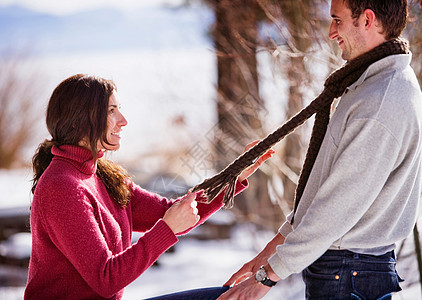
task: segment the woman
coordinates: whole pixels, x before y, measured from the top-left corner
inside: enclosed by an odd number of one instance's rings
[[[25,292],[25,299],[87,299],[100,298],[121,299],[124,287],[134,280],[156,261],[158,257],[178,241],[177,235],[183,234],[203,222],[222,206],[222,194],[210,204],[200,203],[201,195],[191,193],[179,199],[171,201],[149,192],[134,184],[126,171],[118,165],[104,158],[104,152],[118,150],[120,146],[120,132],[127,122],[120,110],[120,101],[113,81],[86,75],[75,75],[61,82],[54,91],[48,104],[46,120],[51,139],[41,144],[33,158],[34,177],[32,191],[34,195],[31,210],[31,226],[33,241],[28,280]],[[236,192],[242,191],[247,185],[246,179],[267,159],[272,155],[272,151],[262,156],[257,163],[239,176]],[[135,243],[131,244],[132,230],[146,233]]]

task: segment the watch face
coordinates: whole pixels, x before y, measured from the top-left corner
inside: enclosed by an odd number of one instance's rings
[[[255,276],[257,281],[260,282],[261,282],[266,279],[267,275],[264,269],[259,269],[256,274],[256,276]]]

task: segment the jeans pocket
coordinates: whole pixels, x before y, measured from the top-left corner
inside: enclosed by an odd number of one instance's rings
[[[333,274],[316,273],[312,268],[308,267],[308,268],[304,270],[302,274],[306,287],[306,299],[331,299],[329,295],[335,294],[339,290],[340,284],[339,275]]]
[[[377,299],[383,299],[383,297],[388,297],[391,293],[400,291],[399,280],[396,272],[392,272],[370,271],[352,271],[351,274],[353,294],[357,296],[362,299],[368,300]]]

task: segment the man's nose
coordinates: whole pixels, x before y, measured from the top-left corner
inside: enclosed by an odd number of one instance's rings
[[[329,38],[333,40],[337,38],[338,36],[337,29],[337,25],[334,20],[333,20],[330,25],[329,32]]]

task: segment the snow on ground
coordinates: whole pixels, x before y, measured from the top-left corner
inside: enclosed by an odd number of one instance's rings
[[[30,191],[31,187],[32,169],[25,169],[3,170],[0,169],[0,209],[18,207],[29,207],[31,199],[31,195]]]

